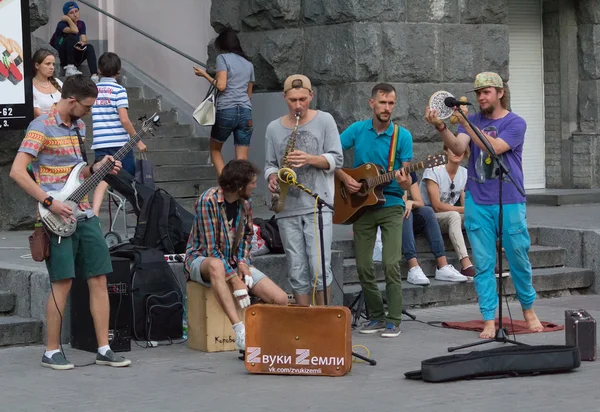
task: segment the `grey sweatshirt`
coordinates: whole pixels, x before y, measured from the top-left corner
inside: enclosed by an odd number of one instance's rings
[[[327,202],[333,205],[334,193],[334,173],[336,169],[342,167],[343,161],[343,154],[340,137],[335,121],[329,113],[319,111],[314,119],[299,127],[295,148],[312,155],[323,155],[329,163],[329,169],[320,169],[307,165],[300,168],[294,169],[297,175],[297,181]],[[279,171],[280,164],[293,129],[282,126],[282,119],[280,118],[270,123],[266,131],[266,151],[265,178],[267,182],[270,175]],[[277,214],[277,218],[295,216],[314,212],[315,199],[298,188],[291,186],[288,192],[283,211]],[[325,206],[323,212],[332,212]]]

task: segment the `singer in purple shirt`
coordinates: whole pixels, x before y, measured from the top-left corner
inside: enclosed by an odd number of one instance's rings
[[[456,154],[464,153],[468,146],[471,152],[468,168],[468,179],[465,196],[465,226],[475,259],[476,274],[474,280],[484,324],[480,338],[493,338],[495,334],[495,314],[498,304],[496,292],[495,267],[497,255],[496,243],[498,238],[499,200],[499,185],[498,166],[476,134],[462,115],[456,114],[460,124],[456,135],[449,131],[443,121],[439,119],[437,111],[426,108],[426,121],[435,126],[447,147]],[[477,75],[474,84],[474,89],[481,112],[467,116],[471,123],[483,133],[496,153],[503,160],[518,185],[523,186],[522,154],[526,128],[526,121],[508,109],[508,90],[498,73],[484,72]],[[543,328],[532,307],[537,295],[532,285],[532,270],[528,255],[530,239],[527,227],[525,199],[507,176],[502,182],[503,228],[503,243],[517,297],[522,307],[525,320],[531,332],[541,332]],[[461,107],[466,114],[466,106]]]

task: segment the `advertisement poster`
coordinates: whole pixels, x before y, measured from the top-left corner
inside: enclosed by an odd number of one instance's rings
[[[31,79],[29,74],[30,64],[29,9],[27,0],[0,0],[0,130],[13,129],[25,129],[33,117]]]

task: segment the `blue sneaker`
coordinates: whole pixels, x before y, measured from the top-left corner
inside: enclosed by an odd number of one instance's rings
[[[401,332],[398,326],[388,322],[386,325],[385,330],[381,333],[381,337],[387,338],[391,338],[399,336]]]
[[[385,321],[372,320],[371,321],[364,325],[359,331],[359,333],[364,334],[373,334],[385,330],[386,326]]]

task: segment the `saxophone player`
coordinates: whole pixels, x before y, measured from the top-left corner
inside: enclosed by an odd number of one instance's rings
[[[288,108],[288,113],[282,117],[271,122],[266,131],[266,155],[265,176],[269,190],[274,196],[277,207],[272,207],[276,212],[276,217],[287,261],[289,280],[297,303],[301,305],[317,304],[324,305],[324,297],[320,260],[320,247],[324,247],[326,274],[326,290],[330,298],[330,285],[333,279],[330,262],[333,226],[332,222],[333,212],[324,207],[323,211],[324,245],[318,245],[319,235],[316,223],[315,199],[297,188],[286,184],[278,179],[278,171],[283,168],[289,168],[297,175],[297,181],[329,203],[333,204],[334,192],[334,171],[343,164],[343,154],[338,130],[335,121],[329,113],[308,108],[314,96],[310,80],[306,76],[297,74],[288,77],[284,83],[283,96]],[[316,281],[316,302],[311,302],[311,292]]]

